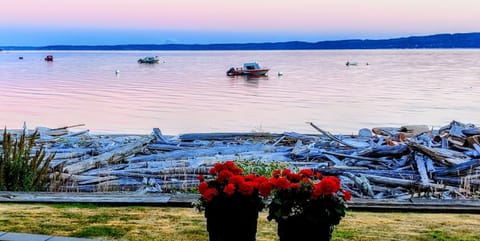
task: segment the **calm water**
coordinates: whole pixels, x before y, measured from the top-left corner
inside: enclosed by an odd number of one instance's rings
[[[426,124],[434,127],[443,126],[453,120],[478,124],[480,120],[480,50],[360,50],[356,51],[205,51],[197,52],[181,51],[153,52],[118,51],[98,52],[94,51],[24,52],[0,51],[0,124],[9,128],[21,128],[25,120],[29,127],[41,126],[54,127],[84,123],[93,133],[150,133],[153,127],[157,127],[167,134],[194,132],[237,131],[255,131],[316,133],[306,122],[312,122],[333,133],[352,133],[363,127],[396,126],[407,124]],[[254,60],[271,69],[269,77],[256,79],[232,78],[225,75],[227,68]],[[138,65],[136,59],[149,55],[159,55],[163,61],[155,65]],[[54,55],[54,63],[48,63],[42,60],[48,54]],[[357,66],[345,66],[346,61],[358,62]]]

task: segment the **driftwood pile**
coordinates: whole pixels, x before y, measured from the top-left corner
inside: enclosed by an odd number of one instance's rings
[[[419,196],[438,199],[477,199],[480,193],[480,129],[473,125],[453,121],[442,128],[435,130],[423,125],[366,129],[360,129],[358,135],[334,135],[320,128],[313,123],[309,123],[319,134],[301,134],[292,132],[279,134],[263,133],[197,133],[174,136],[165,136],[155,127],[151,135],[92,135],[88,130],[75,132],[69,131],[72,126],[53,129],[39,127],[40,136],[36,143],[45,147],[48,153],[55,153],[55,159],[49,164],[52,180],[51,191],[77,191],[82,192],[109,191],[166,192],[188,189],[198,184],[197,179],[198,173],[207,174],[210,167],[216,162],[230,160],[272,162],[287,162],[293,168],[309,168],[319,170],[325,175],[336,175],[342,179],[343,188],[350,190],[354,197],[371,198],[388,198],[401,200]]]

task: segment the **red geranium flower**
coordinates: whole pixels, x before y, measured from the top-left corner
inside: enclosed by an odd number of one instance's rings
[[[288,176],[291,172],[291,170],[289,169],[284,169],[281,174],[281,175],[285,177],[286,176]]]
[[[231,183],[235,185],[239,185],[244,182],[245,182],[245,178],[243,176],[235,175],[236,176],[232,176],[229,180],[229,183]]]
[[[218,163],[217,162],[214,166],[214,167],[209,170],[209,174],[212,175],[216,174],[222,167],[222,164]]]
[[[207,202],[210,202],[214,197],[218,195],[218,191],[214,188],[208,188],[204,193],[202,196],[204,197]]]
[[[259,186],[259,191],[260,195],[265,196],[263,197],[268,197],[271,193],[273,189],[274,185],[271,184],[273,183],[267,182],[262,182]]]
[[[235,164],[233,164],[235,163],[231,161],[227,161],[223,164],[224,168],[232,170],[230,169],[234,169],[237,168]]]
[[[204,194],[206,190],[207,190],[209,186],[208,187],[208,183],[204,182],[203,182],[199,184],[198,189],[201,194]]]
[[[289,187],[290,183],[288,179],[283,177],[281,177],[276,179],[276,183],[275,188],[280,189],[287,189]]]
[[[230,177],[234,176],[234,175],[231,171],[227,170],[221,170],[218,174],[218,180],[220,183],[224,183],[227,182]]]
[[[340,187],[340,181],[337,177],[333,176],[327,176],[323,177],[320,183],[320,187],[323,193],[326,194],[333,194],[339,191]]]
[[[301,176],[307,178],[309,178],[313,176],[313,171],[309,169],[304,169],[300,171],[299,174]]]
[[[245,176],[245,181],[253,181],[258,178],[257,177],[257,176],[253,174],[248,174],[250,175]]]
[[[223,191],[229,196],[233,195],[234,194],[236,189],[234,184],[230,184],[226,185]]]
[[[351,193],[349,191],[345,190],[343,191],[342,191],[345,198],[345,200],[350,201],[351,199]]]
[[[255,183],[253,182],[244,182],[239,185],[239,190],[240,194],[245,195],[252,195],[254,191],[255,187]]]
[[[259,176],[255,178],[255,182],[256,182],[260,184],[264,182],[268,182],[268,178],[267,178],[264,176]]]
[[[301,178],[301,176],[297,174],[293,173],[290,173],[287,175],[287,179],[288,177],[289,181],[294,182],[299,182]]]

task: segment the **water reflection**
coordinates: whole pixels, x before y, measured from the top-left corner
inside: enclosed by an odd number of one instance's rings
[[[261,81],[267,80],[270,78],[266,75],[262,76],[254,75],[237,75],[235,76],[228,76],[229,79],[231,79],[231,81],[240,81],[240,80],[244,81],[245,85],[246,86],[250,87],[254,87],[258,88]]]

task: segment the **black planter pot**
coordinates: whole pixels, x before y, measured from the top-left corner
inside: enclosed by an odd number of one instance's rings
[[[278,221],[278,227],[277,231],[280,241],[302,241],[306,240],[311,241],[331,241],[332,235],[334,229],[334,225],[327,224],[315,221],[316,220],[309,220],[303,216],[296,216],[294,217],[290,217],[284,220]]]
[[[226,200],[219,202],[213,202],[206,207],[205,211],[205,215],[207,223],[207,230],[209,233],[209,241],[255,241],[256,239],[257,223],[259,208],[258,204],[256,204],[234,200]]]

